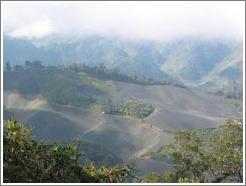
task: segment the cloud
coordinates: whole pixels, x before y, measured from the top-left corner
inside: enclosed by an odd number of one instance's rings
[[[3,2],[2,10],[3,20],[3,29],[5,33],[14,37],[40,38],[52,34],[71,37],[76,36],[81,36],[85,34],[98,34],[131,38],[160,40],[187,35],[205,37],[233,37],[242,39],[244,31],[244,21],[245,10],[244,2],[116,2],[108,1],[106,2]]]
[[[9,33],[10,36],[18,38],[26,37],[27,38],[39,38],[52,34],[53,30],[52,26],[51,25],[50,20],[45,17],[44,17],[39,20],[36,21],[29,25],[24,25],[21,27],[15,29]]]

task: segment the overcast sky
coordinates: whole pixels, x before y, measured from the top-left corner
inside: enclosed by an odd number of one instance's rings
[[[86,34],[97,34],[117,36],[128,38],[163,40],[175,37],[187,36],[214,37],[232,38],[242,39],[244,31],[245,17],[245,6],[243,1],[239,2],[166,2],[114,2],[110,1],[108,2],[1,2],[2,6],[2,13],[3,29],[4,33],[14,37],[35,38],[40,38],[51,35],[65,36],[69,37],[76,36],[82,36]]]

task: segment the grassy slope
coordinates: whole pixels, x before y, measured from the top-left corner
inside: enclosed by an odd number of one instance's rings
[[[124,101],[132,98],[142,100],[153,104],[156,109],[153,114],[144,119],[145,123],[167,130],[171,130],[195,128],[204,128],[218,126],[223,122],[224,118],[237,116],[237,113],[233,107],[225,103],[224,99],[218,97],[171,86],[144,86],[113,81],[101,81],[82,74],[79,78],[69,74],[60,74],[57,76],[51,73],[48,75],[46,74],[45,78],[51,78],[49,87],[57,88],[52,92],[46,91],[47,94],[42,97],[37,97],[43,91],[32,92],[32,96],[22,91],[26,89],[28,79],[30,84],[36,84],[37,74],[22,74],[16,77],[16,74],[9,77],[5,77],[5,85],[4,104],[7,109],[13,113],[18,120],[33,126],[35,134],[38,138],[43,140],[70,141],[74,139],[80,139],[101,145],[117,156],[125,161],[137,159],[137,166],[140,170],[152,160],[142,158],[143,155],[161,146],[170,142],[171,136],[169,133],[158,133],[145,127],[140,123],[127,117],[97,113],[92,112],[87,108],[88,104],[81,102],[80,106],[72,106],[69,104],[54,104],[51,99],[49,103],[45,101],[58,92],[63,90],[65,86],[69,85],[73,88],[80,84],[79,89],[69,91],[64,93],[80,95],[81,91],[83,96],[91,97],[95,99],[102,97],[106,97],[116,101]],[[163,164],[157,162],[156,165],[145,171],[156,170],[162,170]],[[14,86],[17,86],[17,93],[13,94]],[[89,96],[85,94],[89,92]]]

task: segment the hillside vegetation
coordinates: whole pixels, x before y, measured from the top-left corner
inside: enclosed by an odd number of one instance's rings
[[[4,183],[54,183],[86,183],[93,182],[97,183],[110,182],[123,182],[128,178],[132,168],[128,166],[120,167],[116,166],[111,168],[104,166],[97,169],[93,163],[91,163],[84,165],[80,163],[82,161],[78,143],[64,145],[55,143],[37,143],[30,135],[30,129],[12,120],[4,122],[4,133],[3,137],[4,153],[3,167],[4,171]]]
[[[160,175],[163,171],[170,171],[172,163],[168,157],[147,156],[149,152],[154,152],[162,146],[172,142],[173,133],[178,130],[187,130],[195,128],[216,128],[227,118],[236,118],[240,116],[234,106],[228,104],[223,97],[207,94],[181,87],[172,83],[154,81],[143,76],[127,76],[101,65],[90,67],[82,63],[78,63],[69,65],[45,66],[39,61],[26,61],[24,65],[7,65],[4,74],[4,119],[14,118],[18,121],[32,127],[37,143],[48,143],[52,141],[63,144],[68,144],[76,140],[80,141],[82,159],[81,164],[86,165],[93,161],[96,169],[102,166],[116,166],[126,162],[132,163],[136,169],[136,175],[143,176],[153,171]]]
[[[109,100],[103,101],[99,106],[100,111],[106,114],[116,114],[121,115],[132,116],[139,119],[143,119],[150,115],[154,110],[154,107],[149,103],[144,102],[139,100],[133,99],[121,103],[115,104],[114,104]]]
[[[183,85],[167,81],[155,81],[149,78],[143,77],[145,76],[139,77],[137,75],[131,76],[120,74],[117,70],[107,69],[101,64],[95,67],[90,67],[82,63],[80,64],[74,64],[63,66],[64,65],[56,66],[43,66],[41,61],[26,61],[24,65],[16,65],[12,66],[7,62],[5,74],[4,75],[5,82],[10,80],[12,84],[4,83],[4,89],[10,91],[17,91],[23,94],[31,95],[34,94],[41,94],[45,99],[51,103],[66,105],[81,106],[88,106],[98,102],[101,99],[111,90],[111,86],[104,81],[106,80],[111,80],[144,85],[171,85],[180,87],[184,87]]]
[[[173,164],[174,171],[167,171],[162,174],[154,173],[154,172],[146,176],[146,179],[150,182],[189,182],[187,183],[196,182],[243,182],[243,176],[243,130],[242,121],[237,121],[227,120],[224,125],[218,128],[197,130],[195,129],[187,131],[179,131],[174,136],[174,142],[161,149],[152,155],[156,158],[162,158],[169,157],[169,159]]]
[[[61,104],[66,105],[83,106],[87,106],[95,102],[96,96],[92,97],[89,93],[89,91],[98,93],[108,91],[106,90],[111,88],[104,82],[92,77],[82,73],[78,74],[67,70],[56,67],[51,66],[47,67],[42,66],[41,62],[37,61],[32,62],[28,62],[23,66],[15,66],[4,74],[6,80],[11,81],[12,84],[4,83],[5,90],[12,91],[17,91],[25,95],[41,94],[45,99],[51,103]],[[87,87],[88,91],[85,92],[80,91]]]
[[[55,143],[36,142],[30,134],[30,129],[20,124],[13,120],[9,120],[4,122],[3,148],[4,162],[3,168],[4,172],[4,182],[17,183],[23,182],[32,183],[89,183],[136,182],[159,182],[163,183],[192,182],[229,182],[233,181],[238,182],[243,182],[242,172],[243,156],[243,143],[242,124],[237,121],[228,120],[224,125],[219,128],[199,131],[195,130],[181,131],[176,133],[174,137],[174,141],[165,147],[169,157],[173,164],[173,170],[164,172],[162,175],[154,172],[141,178],[135,175],[132,165],[128,165],[109,167],[103,166],[97,169],[93,163],[83,164],[79,150],[79,143],[76,143],[64,145]]]

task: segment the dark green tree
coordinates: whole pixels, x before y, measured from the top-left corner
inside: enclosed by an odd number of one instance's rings
[[[16,65],[13,67],[15,72],[21,72],[23,69],[24,68],[20,65]]]
[[[9,62],[6,62],[6,70],[7,72],[11,72],[12,70],[12,68]]]

